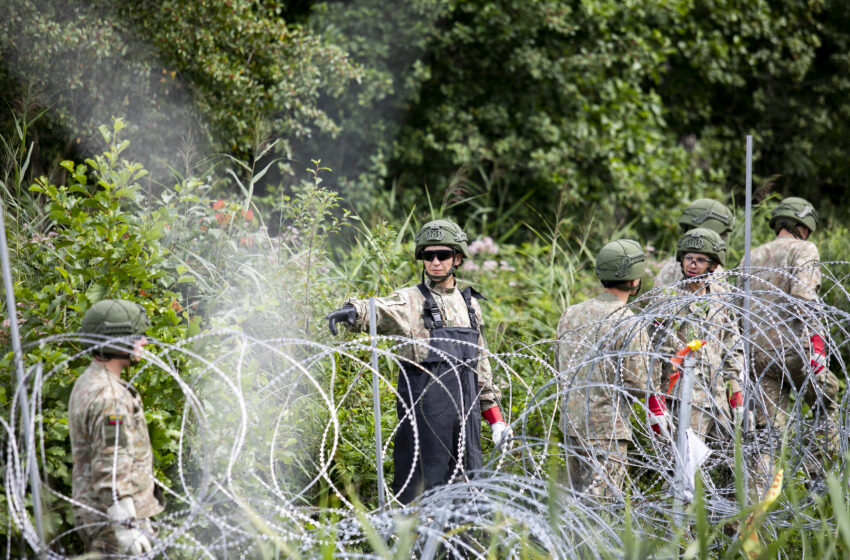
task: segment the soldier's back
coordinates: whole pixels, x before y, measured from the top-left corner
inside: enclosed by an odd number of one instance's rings
[[[816,299],[820,284],[819,255],[817,247],[809,241],[787,237],[778,237],[753,249],[750,260],[752,271],[751,290],[770,290],[771,285],[785,293],[808,300]]]

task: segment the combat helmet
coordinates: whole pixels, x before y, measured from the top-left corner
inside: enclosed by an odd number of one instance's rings
[[[418,261],[422,259],[422,253],[426,247],[442,245],[456,250],[465,258],[469,258],[468,247],[468,238],[464,231],[455,223],[449,220],[441,219],[428,222],[422,226],[415,238],[415,257]]]
[[[80,333],[87,336],[97,335],[95,339],[125,338],[143,334],[151,324],[142,305],[130,301],[117,299],[105,299],[94,304],[86,313],[82,322]],[[119,345],[121,354],[125,354],[129,349],[126,344]],[[98,353],[105,356],[116,356],[103,349],[99,349]],[[111,343],[108,350],[120,350]],[[92,346],[100,345],[95,342],[91,342]]]
[[[812,204],[803,198],[795,197],[789,197],[782,200],[772,211],[770,221],[770,227],[776,231],[781,228],[780,225],[786,220],[790,221],[792,225],[802,225],[809,229],[812,234],[816,230],[819,218],[817,213]]]
[[[625,239],[609,242],[601,248],[597,255],[595,268],[597,277],[603,281],[629,281],[641,278],[645,270],[646,257],[641,245],[637,241]]]
[[[676,258],[680,263],[686,253],[698,253],[709,257],[722,266],[725,266],[726,248],[726,244],[718,233],[712,230],[705,228],[695,228],[682,235],[677,244],[677,249]]]
[[[716,232],[722,236],[729,234],[732,230],[734,226],[734,214],[727,206],[715,200],[703,198],[694,201],[686,208],[678,222],[684,232],[696,228],[705,228]]]

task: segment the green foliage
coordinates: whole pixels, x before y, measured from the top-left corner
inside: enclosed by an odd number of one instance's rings
[[[847,106],[847,7],[844,2],[791,0],[739,4],[727,2],[514,2],[507,0],[464,2],[419,0],[387,13],[380,2],[322,3],[314,7],[313,27],[344,48],[364,66],[365,78],[332,106],[342,125],[340,141],[311,143],[340,174],[348,197],[365,216],[405,207],[436,193],[458,206],[456,212],[472,217],[482,233],[501,234],[511,230],[510,222],[488,231],[489,222],[529,195],[534,208],[549,207],[562,198],[569,213],[584,220],[593,215],[617,230],[629,224],[642,237],[674,238],[678,208],[699,195],[743,201],[744,135],[755,134],[755,174],[758,200],[773,189],[821,200],[825,195],[840,203],[847,186],[845,133]]]
[[[776,177],[778,191],[814,199],[818,203],[828,200],[841,203],[848,186],[847,158],[844,154],[850,84],[846,79],[848,64],[848,24],[850,13],[847,3],[839,1],[784,0],[780,2],[695,1],[671,33],[673,50],[669,60],[670,70],[658,86],[672,130],[700,148],[705,167],[724,173],[734,186],[744,183],[744,135],[754,134],[756,177]],[[740,201],[744,189],[735,187]]]
[[[319,5],[323,18],[316,23],[334,42],[347,46],[354,57],[370,70],[361,86],[340,102],[343,126],[341,146],[318,144],[328,160],[346,176],[340,182],[368,190],[380,180],[408,205],[422,198],[423,189],[465,202],[457,210],[471,216],[486,229],[487,220],[505,212],[531,192],[537,208],[562,200],[569,213],[582,215],[592,203],[594,214],[622,225],[635,218],[642,232],[670,221],[669,209],[698,194],[719,194],[720,175],[705,175],[667,129],[662,100],[653,88],[665,71],[672,42],[663,29],[675,27],[687,11],[687,3],[653,2],[644,3],[590,2],[574,6],[560,2],[479,1],[458,3],[422,0],[386,15],[378,2]],[[510,229],[508,222],[498,228],[499,234]]]
[[[321,280],[327,275],[327,246],[330,236],[337,234],[342,226],[348,222],[349,212],[345,209],[340,217],[335,214],[335,209],[339,207],[340,196],[336,192],[320,187],[322,180],[321,173],[332,171],[328,168],[320,167],[320,160],[313,160],[314,167],[306,169],[312,177],[312,181],[305,181],[293,189],[294,197],[284,196],[281,211],[281,217],[288,227],[289,244],[294,250],[292,255],[300,261],[298,286],[294,292],[296,305],[304,319],[303,333],[310,335],[310,318],[326,307],[331,291],[330,283]],[[316,307],[314,291],[325,290],[319,294],[321,304]]]
[[[841,201],[847,182],[846,132],[849,8],[839,0],[765,2],[651,1],[518,2],[514,0],[413,0],[389,9],[380,1],[283,3],[222,0],[75,4],[72,18],[64,3],[48,0],[13,0],[9,17],[0,23],[1,81],[13,93],[50,107],[50,118],[39,121],[32,163],[41,169],[57,153],[66,158],[97,143],[96,126],[115,114],[132,116],[135,159],[145,162],[158,182],[178,167],[187,177],[197,163],[193,143],[245,159],[260,152],[253,131],[265,119],[282,164],[255,186],[263,192],[279,189],[278,177],[292,175],[292,161],[308,161],[302,154],[319,154],[335,171],[346,199],[369,224],[431,199],[448,201],[456,215],[468,217],[482,234],[529,236],[512,224],[534,220],[534,209],[559,204],[580,223],[594,217],[615,230],[629,228],[642,237],[670,239],[680,205],[701,195],[742,201],[743,135],[755,134],[755,184],[782,192]]]
[[[342,49],[326,43],[302,26],[289,24],[280,17],[281,5],[240,0],[171,0],[164,2],[68,2],[52,0],[12,0],[6,5],[9,17],[0,22],[0,51],[3,61],[0,79],[12,92],[16,83],[34,84],[34,95],[51,110],[51,121],[42,123],[45,157],[70,157],[77,148],[92,150],[97,144],[97,126],[113,115],[129,117],[135,125],[127,133],[134,143],[133,157],[154,168],[157,179],[164,179],[169,167],[193,166],[190,144],[199,144],[205,154],[209,149],[227,151],[245,158],[254,146],[253,131],[258,121],[269,119],[277,136],[289,139],[321,131],[334,136],[339,127],[319,106],[320,97],[340,93],[345,85],[361,75]],[[70,138],[63,129],[76,132]]]
[[[160,243],[166,223],[144,211],[138,181],[146,172],[139,166],[120,159],[127,144],[118,135],[124,124],[117,119],[112,128],[100,127],[108,151],[81,164],[62,162],[69,175],[67,184],[57,185],[42,177],[28,190],[39,195],[45,218],[31,223],[26,218],[27,207],[18,207],[10,232],[18,321],[25,344],[50,335],[76,332],[86,310],[94,303],[108,297],[134,300],[144,305],[153,322],[149,332],[163,342],[173,342],[185,335],[188,315],[178,315],[172,279],[166,265],[165,250]],[[44,373],[52,372],[43,382],[41,398],[45,461],[43,468],[48,483],[67,494],[70,490],[71,455],[67,445],[68,438],[66,405],[74,380],[88,364],[80,344],[70,343],[60,346],[31,346],[27,351],[28,364],[42,363]],[[171,377],[143,372],[136,381],[145,398],[147,419],[152,439],[159,442],[155,453],[157,475],[167,480],[167,471],[174,461],[176,447],[173,439],[183,401],[182,392]],[[48,504],[54,531],[59,532],[71,521],[69,505],[62,500]],[[0,407],[8,413],[14,378],[6,376],[0,388]],[[7,371],[13,371],[8,327],[2,327],[3,365]],[[25,170],[17,168],[19,178]]]

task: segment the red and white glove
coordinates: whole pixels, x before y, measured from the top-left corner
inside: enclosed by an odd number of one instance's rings
[[[744,412],[743,401],[743,395],[737,382],[730,381],[727,386],[728,402],[731,409],[735,427],[742,427],[743,425]]]
[[[647,405],[649,410],[648,419],[648,424],[654,433],[672,440],[672,434],[674,431],[673,419],[667,410],[663,396],[655,395],[650,395],[647,400]]]
[[[824,340],[821,336],[816,334],[811,337],[811,345],[810,364],[813,372],[817,375],[824,371],[827,365]]]
[[[504,421],[499,407],[495,406],[482,412],[482,416],[487,420],[491,427],[492,433],[492,437],[494,444],[497,449],[507,442],[507,450],[513,445],[511,441],[514,436],[513,429]]]

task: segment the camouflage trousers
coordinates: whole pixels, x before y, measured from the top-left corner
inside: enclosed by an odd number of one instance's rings
[[[802,396],[810,407],[821,406],[826,413],[834,419],[838,409],[837,395],[839,388],[838,378],[828,369],[814,376],[815,384],[808,380],[809,370],[808,361],[803,359],[798,352],[786,352],[780,361],[775,356],[761,352],[754,352],[753,361],[755,379],[764,398],[765,408],[756,411],[757,426],[762,427],[770,423],[774,428],[783,429],[789,419],[788,408],[792,391],[802,392]]]
[[[628,440],[585,440],[572,437],[567,437],[567,443],[570,448],[567,464],[569,483],[573,490],[596,497],[616,497],[621,494],[627,474],[627,462]]]
[[[80,533],[85,545],[86,555],[84,556],[85,560],[100,558],[108,558],[117,555],[125,555],[129,553],[122,549],[116,539],[113,526],[109,522],[104,522],[96,525],[90,525],[81,529]],[[134,522],[136,528],[143,532],[153,542],[156,531],[149,519],[138,519]]]

